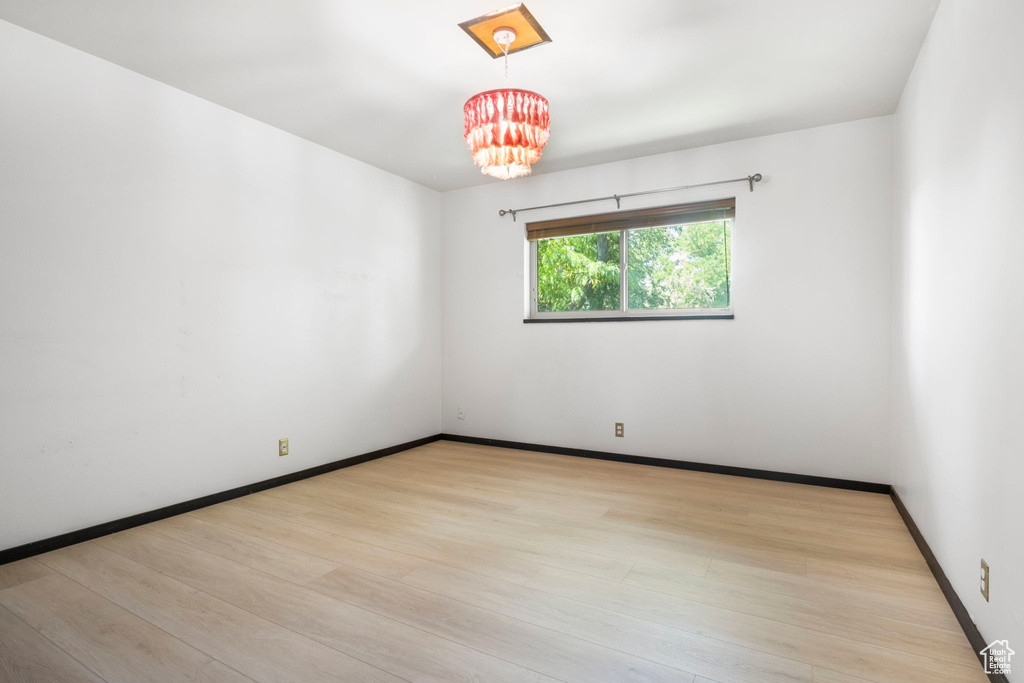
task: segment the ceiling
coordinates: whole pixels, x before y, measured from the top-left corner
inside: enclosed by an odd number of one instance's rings
[[[554,41],[510,57],[510,86],[539,91],[551,101],[552,137],[533,173],[543,173],[756,136],[893,113],[939,0],[527,0],[526,4]],[[0,18],[439,191],[493,182],[474,167],[462,136],[462,104],[475,92],[502,86],[502,62],[490,58],[457,24],[511,3],[515,0],[175,0],[0,0]]]

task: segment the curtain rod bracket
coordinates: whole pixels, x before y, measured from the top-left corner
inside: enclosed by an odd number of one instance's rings
[[[750,192],[754,192],[754,183],[762,181],[762,175],[759,173],[747,177],[749,184]]]
[[[616,195],[612,195],[616,203],[616,208],[619,209],[621,208],[621,200],[620,196]]]

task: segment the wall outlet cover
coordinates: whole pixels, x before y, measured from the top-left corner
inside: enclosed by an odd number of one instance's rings
[[[288,439],[279,439],[279,456],[284,456],[288,455],[289,449],[288,443]]]
[[[990,593],[989,591],[990,587],[990,569],[988,564],[983,558],[981,561],[980,590],[987,603],[989,601]]]

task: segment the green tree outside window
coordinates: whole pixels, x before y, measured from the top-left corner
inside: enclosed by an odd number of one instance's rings
[[[722,308],[730,307],[730,240],[731,220],[627,231],[627,274],[628,308],[632,310]],[[619,231],[542,240],[537,243],[538,312],[620,310],[620,264]]]

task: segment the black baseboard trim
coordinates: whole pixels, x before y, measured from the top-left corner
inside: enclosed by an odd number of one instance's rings
[[[579,457],[720,474],[811,485],[889,495],[891,487],[885,484],[747,468],[667,459],[654,457],[628,455],[583,449],[525,443],[449,434],[441,434],[440,439],[458,442]]]
[[[986,647],[987,643],[969,615],[968,611],[958,596],[909,512],[894,489],[889,493],[892,500],[930,569],[980,662],[984,667],[984,661],[979,653]],[[988,674],[989,680],[993,683],[1008,683],[1007,677],[1002,674]]]
[[[373,460],[437,441],[442,437],[438,434],[351,457],[205,496],[101,524],[81,529],[0,551],[0,565],[5,564],[121,531],[261,491]]]

